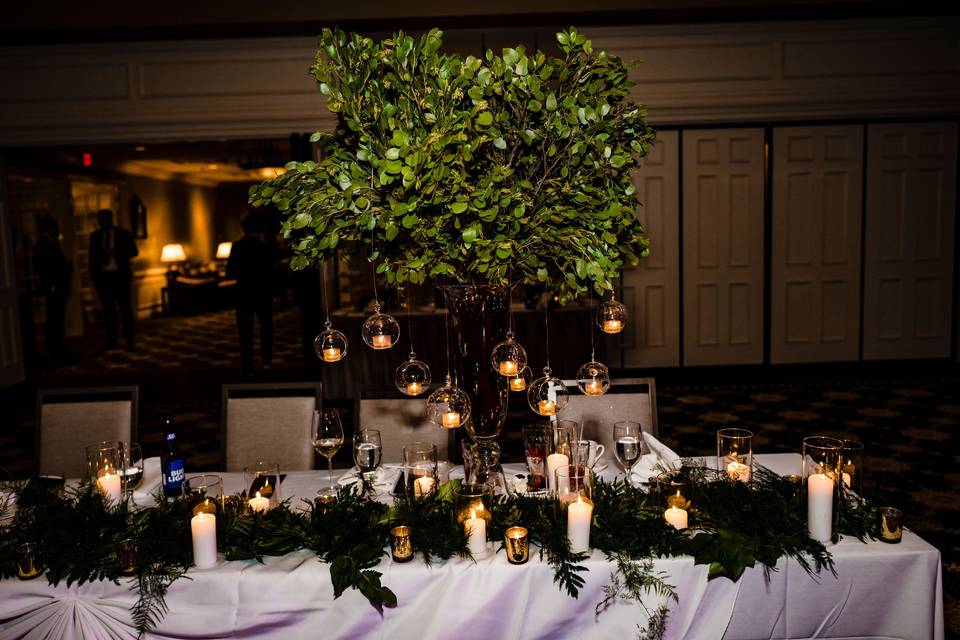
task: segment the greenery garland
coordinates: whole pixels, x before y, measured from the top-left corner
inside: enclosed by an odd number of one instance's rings
[[[680,532],[664,522],[660,495],[620,480],[595,483],[591,547],[604,553],[614,566],[604,600],[596,605],[597,616],[619,599],[638,603],[648,611],[647,625],[637,628],[640,638],[661,638],[665,630],[668,607],[664,604],[651,611],[642,600],[650,594],[669,600],[677,597],[666,576],[655,572],[653,557],[692,555],[696,563],[709,565],[708,577],[736,579],[758,563],[773,571],[779,558],[789,556],[810,574],[835,570],[828,548],[806,536],[806,512],[797,485],[756,464],[751,484],[733,481],[695,461],[686,461],[681,473],[691,483],[690,529]],[[92,484],[55,492],[33,481],[12,486],[18,505],[11,520],[8,504],[0,504],[5,525],[0,526],[0,575],[7,578],[17,575],[16,547],[23,542],[40,542],[41,558],[49,584],[110,580],[121,584],[116,543],[131,537],[138,542],[137,569],[130,586],[140,595],[130,614],[140,634],[156,626],[166,612],[165,595],[168,587],[193,565],[189,522],[193,506],[188,500],[157,500],[156,507],[139,510],[108,506]],[[353,487],[345,488],[336,502],[296,510],[287,502],[265,513],[251,513],[240,497],[226,498],[218,514],[218,547],[228,560],[257,560],[306,548],[329,566],[335,597],[355,587],[377,608],[397,605],[396,595],[380,582],[381,574],[374,569],[385,556],[391,526],[401,523],[411,527],[413,545],[425,563],[469,556],[464,529],[455,523],[454,493],[460,482],[454,479],[427,497],[399,497],[391,508]],[[565,519],[553,501],[526,495],[500,496],[493,502],[492,539],[501,540],[507,527],[522,524],[554,572],[555,583],[572,597],[579,597],[587,555],[570,552]],[[877,511],[849,494],[838,505],[839,533],[863,540],[875,537]]]

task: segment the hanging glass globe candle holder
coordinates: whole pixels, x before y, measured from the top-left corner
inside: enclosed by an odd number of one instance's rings
[[[346,336],[341,332],[332,328],[332,324],[330,320],[325,321],[325,330],[316,337],[314,343],[315,354],[324,362],[331,363],[339,362],[347,355],[348,343]]]
[[[580,390],[587,396],[600,396],[604,394],[608,391],[610,384],[609,370],[607,366],[599,362],[592,360],[581,367],[577,374],[577,383]]]
[[[471,409],[470,400],[466,393],[452,384],[450,376],[447,375],[444,385],[432,392],[427,400],[427,415],[431,421],[443,428],[450,429],[462,426],[469,418]]]
[[[399,391],[405,395],[413,397],[421,394],[428,388],[431,382],[431,372],[429,366],[416,358],[416,353],[411,351],[407,360],[400,364],[396,370],[395,377],[395,384]]]
[[[597,324],[603,332],[610,334],[616,334],[622,331],[625,325],[627,318],[627,309],[622,303],[618,302],[615,298],[611,297],[610,299],[602,303],[598,309],[597,318]]]
[[[532,382],[532,371],[529,366],[525,366],[521,370],[519,374],[508,379],[508,385],[511,392],[521,392],[526,390]]]
[[[528,388],[528,404],[534,412],[542,416],[554,416],[565,408],[568,402],[568,391],[562,380],[553,376],[550,367],[546,366],[543,370],[543,376],[533,381]]]
[[[519,343],[515,341],[512,331],[508,331],[506,335],[506,340],[495,345],[491,353],[491,362],[494,369],[501,375],[507,377],[516,377],[519,373],[526,365],[527,358],[525,350]]]
[[[364,323],[362,327],[362,336],[365,343],[375,350],[380,350],[392,348],[398,342],[400,334],[400,326],[394,317],[380,312],[380,306],[377,302],[374,307],[374,313]]]

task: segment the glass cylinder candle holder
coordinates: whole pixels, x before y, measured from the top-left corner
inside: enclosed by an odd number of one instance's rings
[[[211,474],[202,474],[186,477],[181,485],[182,495],[191,507],[192,514],[205,513],[215,515],[222,510],[224,505],[223,484],[220,476]]]
[[[279,463],[266,463],[261,461],[256,464],[244,468],[244,487],[246,487],[247,504],[250,509],[256,512],[265,512],[279,505],[281,501],[280,478]]]
[[[861,504],[863,492],[862,488],[864,465],[864,445],[858,441],[844,440],[843,444],[840,474],[844,494],[848,496],[851,492],[857,504]]]
[[[569,420],[558,420],[552,423],[552,434],[550,452],[546,458],[546,472],[549,491],[556,491],[557,487],[555,483],[557,469],[564,467],[574,462],[572,458],[575,444],[579,439],[579,424]]]
[[[880,540],[885,543],[896,544],[901,542],[903,529],[902,526],[902,510],[891,507],[881,507],[879,510]]]
[[[546,465],[547,457],[553,450],[553,427],[549,424],[530,424],[523,426],[522,431],[524,450],[527,465],[528,479],[527,484],[528,492],[540,493],[546,491],[548,486]]]
[[[505,532],[505,545],[508,563],[517,565],[527,563],[529,556],[529,543],[528,530],[521,526],[515,526],[508,528]]]
[[[126,468],[125,455],[125,443],[117,441],[104,441],[86,447],[87,471],[87,478],[94,483],[109,504],[118,505],[123,501],[124,489],[124,478],[123,473]]]
[[[42,573],[43,569],[40,557],[40,546],[36,543],[24,543],[17,546],[17,559],[18,577],[22,580],[28,580],[37,577]]]
[[[487,484],[473,483],[463,483],[455,493],[455,515],[458,525],[462,527],[468,538],[468,549],[474,558],[484,557],[488,553],[487,532],[492,521],[492,505],[493,495],[491,487]]]
[[[661,505],[664,509],[664,520],[677,529],[686,529],[689,524],[689,513],[691,505],[691,485],[687,480],[679,476],[659,476],[657,486],[661,494]]]
[[[414,553],[411,540],[411,529],[407,526],[402,525],[393,527],[390,532],[391,538],[391,553],[393,561],[399,563],[403,563],[412,560]]]
[[[720,429],[717,433],[717,470],[731,480],[745,482],[750,482],[752,475],[752,432],[744,429],[734,428]]]
[[[594,506],[592,498],[593,480],[592,472],[585,467],[576,465],[566,465],[555,470],[556,479],[555,483],[558,508],[566,514],[567,534],[572,552],[577,553],[589,552],[590,546],[590,534]]]
[[[807,506],[807,517],[808,533],[811,538],[825,544],[832,540],[836,527],[836,511],[834,507],[834,499],[839,487],[837,482],[843,447],[843,442],[833,438],[821,436],[812,436],[803,439],[802,473],[804,484],[804,490]]]
[[[138,545],[136,539],[132,538],[128,538],[118,542],[116,549],[118,564],[121,575],[128,576],[135,574],[137,570],[137,563]]]
[[[435,444],[423,442],[414,442],[404,446],[402,451],[403,455],[404,471],[408,495],[414,497],[423,497],[429,495],[439,488],[439,484],[437,472],[438,458],[437,448]]]

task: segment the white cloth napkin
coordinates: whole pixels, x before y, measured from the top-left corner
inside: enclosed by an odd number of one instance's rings
[[[399,467],[391,466],[379,466],[375,472],[374,487],[378,493],[384,493],[388,492],[392,489],[401,470]],[[352,467],[346,474],[342,475],[338,481],[339,486],[345,487],[354,484],[360,480],[360,473],[358,467]]]
[[[632,473],[634,478],[640,482],[648,482],[650,478],[661,474],[664,468],[671,470],[679,470],[681,466],[680,456],[649,433],[643,432],[642,437],[650,452],[642,456],[640,460],[633,468]]]
[[[151,457],[143,459],[143,478],[140,485],[133,493],[133,500],[136,505],[141,506],[151,506],[154,502],[153,494],[159,489],[162,481],[160,457]]]

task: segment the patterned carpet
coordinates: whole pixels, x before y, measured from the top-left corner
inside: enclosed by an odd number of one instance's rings
[[[866,495],[880,504],[903,508],[906,524],[943,552],[948,637],[958,637],[960,626],[960,492],[960,377],[832,382],[828,384],[706,384],[699,386],[661,382],[657,397],[662,440],[685,456],[715,454],[715,429],[738,425],[755,432],[754,452],[797,452],[804,435],[825,434],[859,440],[866,445],[864,485]],[[20,478],[33,473],[33,391],[36,386],[50,386],[121,382],[141,385],[140,438],[147,455],[157,455],[160,437],[157,428],[163,415],[174,415],[190,470],[219,469],[220,384],[239,378],[232,313],[223,311],[192,318],[141,323],[137,353],[120,351],[97,355],[89,347],[82,363],[34,376],[33,384],[0,398],[6,418],[0,428],[0,472]],[[277,353],[269,378],[303,376],[297,319],[294,309],[276,313]],[[504,453],[507,458],[517,457],[519,433],[504,433]],[[326,399],[326,403],[341,406],[346,426],[352,424],[352,399]],[[337,459],[340,467],[349,465],[349,451],[341,451]]]

